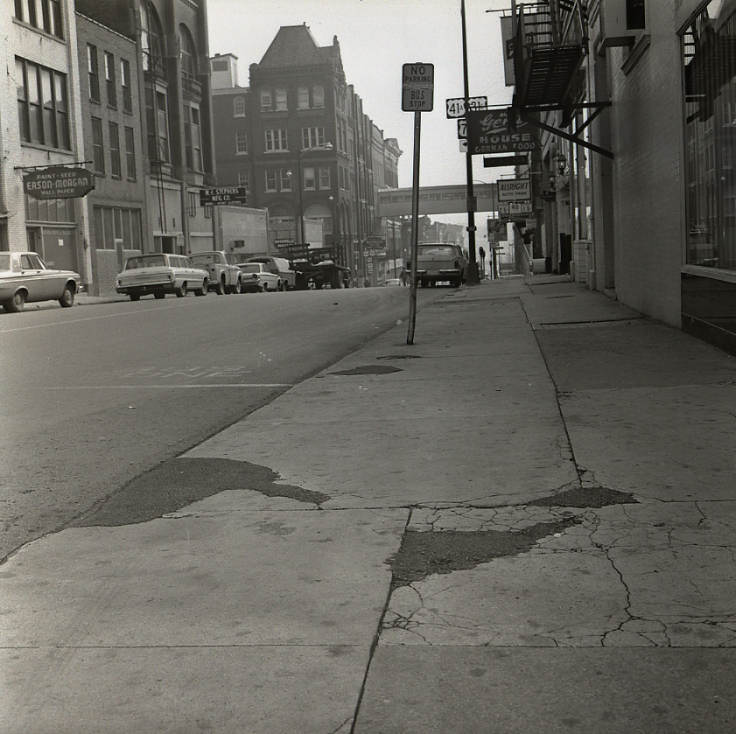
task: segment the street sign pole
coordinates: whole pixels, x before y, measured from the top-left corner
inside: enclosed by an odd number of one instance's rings
[[[469,261],[465,278],[468,285],[479,285],[479,277],[476,257],[474,208],[473,173],[472,154],[469,145],[466,154],[466,168],[468,211],[468,230]],[[466,109],[469,109],[469,90],[466,23],[465,0],[461,0],[462,53],[463,61],[464,89],[464,96],[466,100]]]
[[[418,234],[419,189],[421,111],[433,111],[433,94],[434,68],[433,64],[415,63],[413,64],[404,64],[402,68],[402,111],[414,111],[414,144],[413,167],[412,210],[411,243],[411,271],[409,323],[406,343],[413,346],[416,320]]]
[[[413,345],[416,320],[417,278],[418,232],[419,184],[420,144],[421,122],[421,112],[417,111],[414,115],[414,140],[413,163],[412,215],[411,236],[411,272],[409,324],[406,341],[407,345]]]

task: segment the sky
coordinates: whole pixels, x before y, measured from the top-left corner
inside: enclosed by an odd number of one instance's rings
[[[461,0],[208,0],[209,53],[232,53],[238,57],[238,81],[241,86],[249,85],[249,64],[260,62],[280,26],[306,23],[318,46],[331,46],[334,35],[338,38],[346,80],[362,98],[364,111],[383,132],[385,137],[396,137],[403,153],[399,160],[399,187],[411,187],[413,176],[414,113],[401,111],[402,64],[415,62],[434,63],[434,110],[421,114],[420,157],[420,186],[459,185],[466,183],[466,156],[460,152],[457,136],[457,121],[446,117],[446,99],[464,96],[462,45]],[[490,105],[511,103],[512,87],[504,86],[499,13],[486,11],[510,8],[510,0],[465,0],[467,39],[469,96],[486,96]],[[475,182],[490,182],[511,170],[483,168],[482,156],[473,156],[473,178]],[[432,216],[442,221],[462,221],[462,215]]]

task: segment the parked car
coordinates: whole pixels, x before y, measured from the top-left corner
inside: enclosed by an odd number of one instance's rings
[[[444,282],[456,287],[460,286],[465,280],[466,259],[459,245],[444,243],[422,243],[418,245],[417,260],[417,283],[423,287]]]
[[[241,271],[242,279],[242,283],[241,287],[244,292],[258,292],[282,290],[282,282],[279,275],[270,272],[265,264],[258,262],[246,262],[238,265]]]
[[[289,260],[285,258],[268,256],[258,256],[249,258],[246,262],[258,262],[264,264],[269,272],[278,276],[280,281],[280,286],[277,290],[292,290],[295,288],[296,274]]]
[[[132,256],[127,259],[123,271],[116,276],[116,292],[128,295],[132,301],[138,301],[142,295],[153,294],[156,299],[164,298],[167,293],[173,293],[178,297],[186,296],[190,289],[199,297],[207,294],[209,283],[208,271],[192,266],[187,256],[165,253],[152,253]]]
[[[391,287],[397,286],[401,286],[402,284],[400,279],[398,278],[389,278],[384,281],[384,286]]]
[[[193,265],[207,271],[209,275],[209,287],[219,295],[237,293],[241,293],[241,273],[239,267],[230,263],[225,252],[221,251],[208,251],[191,254],[190,259]]]
[[[57,299],[62,307],[71,307],[80,288],[81,275],[73,271],[55,269],[47,267],[39,256],[33,252],[0,252],[0,302],[7,313],[21,311],[27,302],[37,302]]]

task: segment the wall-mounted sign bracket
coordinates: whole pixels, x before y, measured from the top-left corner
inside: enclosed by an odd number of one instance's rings
[[[600,102],[581,103],[570,105],[565,107],[546,105],[524,107],[518,110],[522,120],[531,125],[540,128],[610,159],[614,158],[613,152],[591,143],[578,135],[605,109],[611,106],[611,101]],[[527,113],[534,111],[553,111],[562,109],[566,110],[579,109],[593,110],[583,124],[572,133],[540,121]]]

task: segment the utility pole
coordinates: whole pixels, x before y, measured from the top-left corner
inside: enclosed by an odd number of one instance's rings
[[[475,235],[476,229],[474,215],[476,206],[473,185],[473,174],[472,155],[469,145],[466,154],[466,166],[468,223],[467,227],[469,250],[469,262],[466,273],[466,283],[470,285],[477,285],[479,281],[478,269],[476,256]],[[463,59],[464,93],[466,115],[470,108],[469,99],[469,86],[468,69],[465,0],[461,0],[462,51]]]

